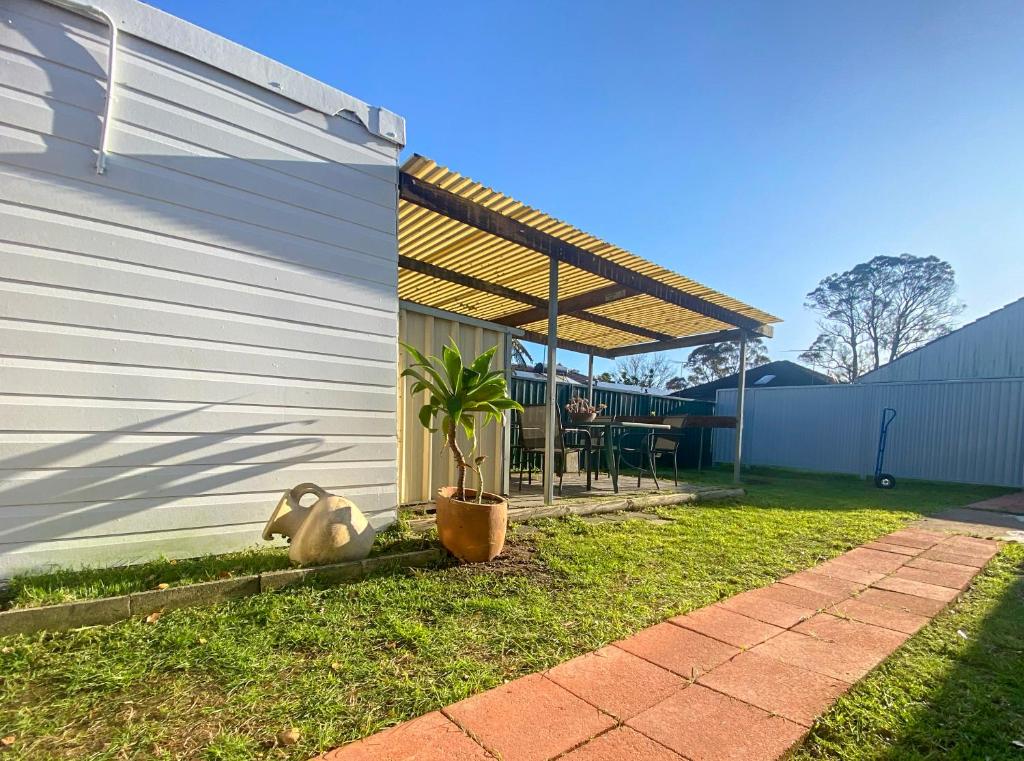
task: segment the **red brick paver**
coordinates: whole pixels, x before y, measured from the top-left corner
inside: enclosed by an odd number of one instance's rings
[[[597,737],[561,758],[560,761],[626,761],[639,758],[643,761],[686,761],[683,757],[627,726],[623,726]]]
[[[591,704],[621,720],[629,718],[659,702],[685,685],[687,681],[678,675],[615,646],[609,646],[564,663],[545,673],[548,678]]]
[[[616,646],[679,675],[691,680],[719,665],[738,653],[738,648],[690,630],[666,622],[645,630],[627,639],[617,642]]]
[[[808,726],[840,695],[848,688],[849,684],[752,652],[746,652],[700,678],[699,683],[795,722]]]
[[[740,648],[748,648],[760,643],[783,631],[783,628],[734,612],[720,605],[713,605],[692,612],[686,615],[672,618],[670,622]]]
[[[442,758],[451,761],[493,761],[493,757],[482,748],[449,719],[439,712],[432,712],[330,752],[321,757],[322,761],[435,761]]]
[[[604,648],[563,663],[545,673],[527,676],[328,753],[320,761],[553,761],[768,761],[781,758],[844,690],[866,674],[955,599],[998,549],[998,542],[906,528],[852,550],[816,567],[657,625]]]
[[[777,758],[800,739],[806,731],[803,726],[697,684],[688,687],[630,721],[630,726],[692,761],[767,761]]]

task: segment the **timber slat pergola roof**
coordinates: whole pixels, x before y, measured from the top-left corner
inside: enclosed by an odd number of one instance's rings
[[[399,297],[408,301],[523,329],[527,339],[547,343],[550,259],[558,260],[557,337],[560,347],[606,357],[736,340],[741,334],[770,336],[775,317],[595,237],[416,154],[403,164],[400,174],[399,234]]]

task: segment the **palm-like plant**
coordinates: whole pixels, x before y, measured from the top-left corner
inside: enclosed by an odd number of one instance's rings
[[[420,423],[433,433],[440,429],[445,437],[446,446],[451,450],[458,472],[457,488],[459,500],[465,501],[465,483],[467,470],[474,467],[469,464],[457,440],[457,431],[460,426],[468,437],[472,451],[475,447],[478,414],[484,416],[480,428],[491,422],[500,422],[504,413],[509,410],[522,410],[521,405],[509,398],[506,381],[502,372],[489,370],[497,346],[487,350],[466,366],[458,347],[453,340],[442,348],[442,358],[426,356],[408,344],[401,344],[415,362],[401,374],[416,379],[411,393],[429,392],[428,400],[420,409],[418,415]],[[477,500],[482,498],[482,483]],[[439,427],[435,425],[435,417],[440,419]]]

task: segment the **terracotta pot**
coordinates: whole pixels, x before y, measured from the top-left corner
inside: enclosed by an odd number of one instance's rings
[[[496,495],[483,492],[484,501],[480,504],[475,503],[476,490],[465,489],[467,501],[457,500],[454,495],[458,493],[457,487],[447,486],[438,489],[436,501],[436,520],[439,536],[443,546],[463,562],[486,562],[494,559],[503,549],[507,527],[508,505],[506,500]]]
[[[578,424],[593,422],[596,418],[597,414],[595,411],[591,413],[571,413],[569,415],[571,422]]]

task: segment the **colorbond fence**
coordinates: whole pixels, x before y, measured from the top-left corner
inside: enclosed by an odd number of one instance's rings
[[[603,414],[619,417],[626,416],[660,416],[684,414],[705,415],[714,414],[715,403],[708,401],[692,400],[595,388],[592,402],[608,405]],[[511,394],[514,399],[524,406],[544,405],[546,401],[546,382],[513,377]],[[686,429],[679,462],[680,467],[697,467],[701,437],[699,429]],[[572,395],[586,396],[586,386],[559,383],[557,389],[558,408],[565,422],[564,408]],[[711,431],[704,431],[704,447],[703,464],[711,464]],[[518,443],[518,426],[512,425],[512,447]],[[669,464],[666,459],[662,464]]]
[[[745,416],[743,459],[745,464],[770,465],[825,472],[839,472],[866,476],[873,473],[877,448],[881,409],[888,406],[897,410],[897,416],[889,430],[884,470],[897,477],[1024,487],[1024,378],[842,385],[748,389]],[[716,437],[714,451],[716,461],[732,461],[734,431],[723,431]],[[717,397],[718,414],[735,415],[736,390],[721,390]]]

